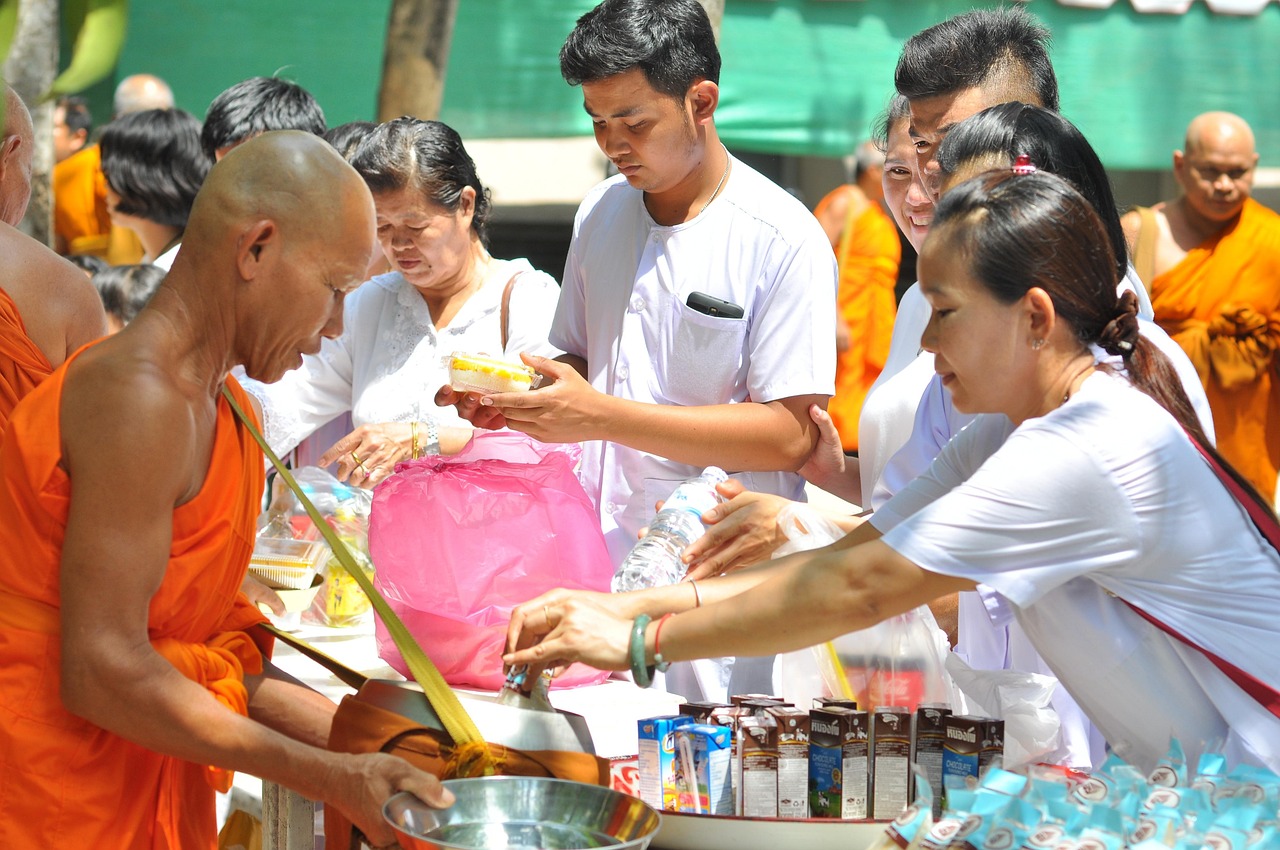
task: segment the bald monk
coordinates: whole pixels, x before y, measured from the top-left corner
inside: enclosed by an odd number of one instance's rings
[[[1251,128],[1242,118],[1226,112],[1211,112],[1195,117],[1187,129],[1184,149],[1173,153],[1173,173],[1183,193],[1174,200],[1126,213],[1123,222],[1135,256],[1135,266],[1149,287],[1156,320],[1181,345],[1195,365],[1206,388],[1220,451],[1270,503],[1275,504],[1280,456],[1280,388],[1275,380],[1276,348],[1280,341],[1280,217],[1250,198],[1258,157]]]
[[[885,158],[872,142],[863,142],[855,153],[854,183],[838,187],[823,198],[814,212],[835,249],[839,272],[837,304],[837,362],[835,394],[827,409],[841,436],[844,451],[858,450],[858,421],[865,396],[885,365],[896,312],[895,287],[902,250],[896,226],[884,209],[882,180]]]
[[[239,363],[258,380],[273,381],[341,329],[344,297],[361,282],[375,238],[372,198],[359,176],[325,142],[307,133],[265,133],[214,167],[195,203],[182,253],[149,304],[123,331],[77,353],[17,406],[0,453],[0,848],[215,848],[214,788],[227,788],[230,770],[242,770],[285,785],[351,816],[377,847],[394,841],[379,808],[394,792],[407,789],[435,806],[451,801],[435,779],[394,756],[337,754],[323,750],[335,708],[327,699],[287,679],[264,660],[256,610],[237,594],[250,555],[263,480],[263,457],[220,395],[225,383],[243,406],[247,398],[227,372]]]
[[[0,147],[0,244],[0,436],[4,431],[13,407],[74,350],[106,333],[106,323],[101,301],[83,273],[39,243],[15,229],[24,216],[31,191],[30,183],[33,140],[31,117],[21,99],[6,85],[4,140]]]

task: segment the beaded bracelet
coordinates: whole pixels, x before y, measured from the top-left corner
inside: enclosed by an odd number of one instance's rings
[[[635,684],[643,689],[652,685],[655,672],[655,666],[645,664],[646,657],[645,638],[646,630],[652,618],[646,614],[640,614],[634,621],[630,638],[629,649],[630,668]]]
[[[433,456],[441,454],[441,447],[439,439],[438,426],[435,417],[429,415],[425,418],[426,430],[426,443],[424,449],[424,454]]]

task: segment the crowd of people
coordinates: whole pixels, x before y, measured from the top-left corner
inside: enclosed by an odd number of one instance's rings
[[[1088,770],[1110,752],[1150,766],[1177,736],[1186,749],[1280,770],[1279,554],[1270,541],[1280,462],[1280,389],[1273,374],[1280,323],[1280,218],[1248,197],[1258,158],[1247,122],[1220,111],[1195,117],[1173,162],[1179,197],[1120,216],[1104,166],[1083,134],[1060,114],[1048,32],[1021,8],[965,12],[907,40],[874,141],[856,152],[853,177],[813,212],[728,151],[716,131],[721,55],[697,0],[606,0],[579,19],[558,57],[616,171],[580,204],[563,275],[489,253],[490,197],[457,131],[416,117],[328,128],[319,104],[296,83],[257,77],[227,88],[198,121],[152,76],[122,82],[112,119],[95,139],[83,100],[57,103],[56,247],[75,264],[16,231],[30,196],[31,121],[9,88],[0,169],[0,237],[6,269],[0,302],[0,838],[4,846],[212,847],[213,791],[246,769],[338,807],[378,846],[392,842],[379,806],[396,789],[447,805],[437,781],[393,757],[325,752],[333,705],[275,671],[255,600],[273,600],[245,576],[263,491],[262,455],[236,422],[228,399],[250,409],[277,452],[304,447],[345,481],[374,487],[407,458],[459,452],[478,430],[510,428],[547,442],[584,444],[579,476],[594,504],[615,569],[676,485],[714,464],[733,474],[702,538],[683,552],[687,581],[625,594],[552,590],[513,611],[505,663],[541,669],[584,660],[701,700],[771,688],[771,653],[802,648],[929,603],[957,649],[973,666],[1049,673],[1060,679],[1061,763]],[[833,546],[774,559],[782,513],[809,481],[868,510],[829,518],[847,533]],[[544,377],[537,390],[481,395],[450,390],[440,356],[459,349],[520,358]],[[919,255],[918,280],[895,306],[897,227]]]

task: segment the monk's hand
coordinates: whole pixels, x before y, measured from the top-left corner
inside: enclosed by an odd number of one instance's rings
[[[513,609],[507,632],[507,652],[503,655],[504,670],[523,666],[528,668],[526,681],[533,681],[545,668],[557,673],[573,662],[582,662],[602,670],[626,670],[629,666],[628,654],[631,623],[641,610],[636,610],[637,594],[617,594],[558,589],[542,595]]]
[[[409,792],[433,808],[445,808],[453,803],[454,795],[443,787],[436,777],[417,768],[398,756],[380,753],[344,756],[343,769],[335,774],[333,792],[326,801],[336,806],[361,830],[372,847],[396,846],[397,836],[382,816],[382,808],[390,797],[401,791]]]
[[[482,394],[473,392],[460,392],[445,384],[438,390],[434,398],[435,405],[442,407],[453,407],[461,417],[476,427],[487,430],[496,430],[508,427],[499,409],[481,404]]]
[[[338,441],[319,458],[318,465],[324,468],[336,463],[335,477],[358,487],[371,488],[392,474],[397,462],[409,459],[412,448],[412,427],[410,422],[389,422],[363,425]],[[419,427],[419,448],[422,448],[425,435]]]
[[[241,592],[245,594],[249,601],[261,610],[264,605],[276,616],[283,616],[286,612],[283,601],[276,591],[265,584],[250,573],[246,573],[241,585]]]
[[[799,470],[800,475],[814,485],[822,487],[832,479],[845,475],[845,458],[840,435],[827,411],[815,404],[810,407],[810,417],[819,428],[819,438],[810,456]]]
[[[695,581],[733,571],[770,558],[773,551],[787,539],[778,526],[777,517],[790,500],[774,495],[749,491],[736,479],[730,479],[717,486],[717,491],[727,499],[701,515],[708,528],[704,535],[687,547],[682,554],[682,560],[688,565],[687,578]]]
[[[543,442],[554,443],[576,442],[604,438],[608,415],[603,412],[608,398],[592,387],[572,364],[521,353],[523,362],[544,376],[538,389],[521,392],[499,393],[480,396],[479,405],[498,411],[507,427],[527,434]]]

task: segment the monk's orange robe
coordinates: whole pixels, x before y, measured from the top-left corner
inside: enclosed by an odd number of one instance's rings
[[[1218,449],[1261,493],[1270,504],[1275,502],[1280,461],[1280,388],[1276,380],[1277,350],[1280,346],[1280,215],[1249,199],[1237,221],[1215,237],[1192,249],[1178,265],[1151,280],[1151,295],[1156,320],[1188,354],[1204,383],[1213,417]]]
[[[858,447],[858,420],[867,393],[883,368],[887,357],[896,313],[895,288],[902,250],[895,224],[879,204],[871,204],[847,220],[836,250],[839,275],[837,308],[849,331],[849,347],[837,356],[835,394],[827,408],[840,433],[845,451],[856,451]]]
[[[24,324],[16,306],[9,295],[0,288],[0,437],[4,433],[8,421],[17,402],[28,394],[52,372],[52,367],[45,355],[27,335]]]
[[[211,850],[217,846],[213,790],[229,787],[229,773],[157,754],[66,712],[60,698],[61,631],[59,566],[70,501],[70,479],[60,467],[60,407],[66,364],[33,391],[16,410],[0,450],[0,848],[102,848],[108,850]],[[250,557],[264,476],[261,452],[220,397],[213,452],[206,480],[196,497],[173,511],[171,554],[165,576],[150,604],[148,625],[152,646],[185,676],[204,685],[231,710],[247,713],[247,694],[242,677],[262,670],[262,652],[244,630],[264,618],[238,591]],[[239,403],[248,405],[242,389],[231,383]]]
[[[54,229],[61,242],[61,250],[67,254],[86,254],[104,258],[111,265],[137,264],[145,252],[132,230],[113,226],[107,207],[107,181],[101,169],[100,147],[95,144],[81,150],[54,166],[52,179],[54,202]]]

